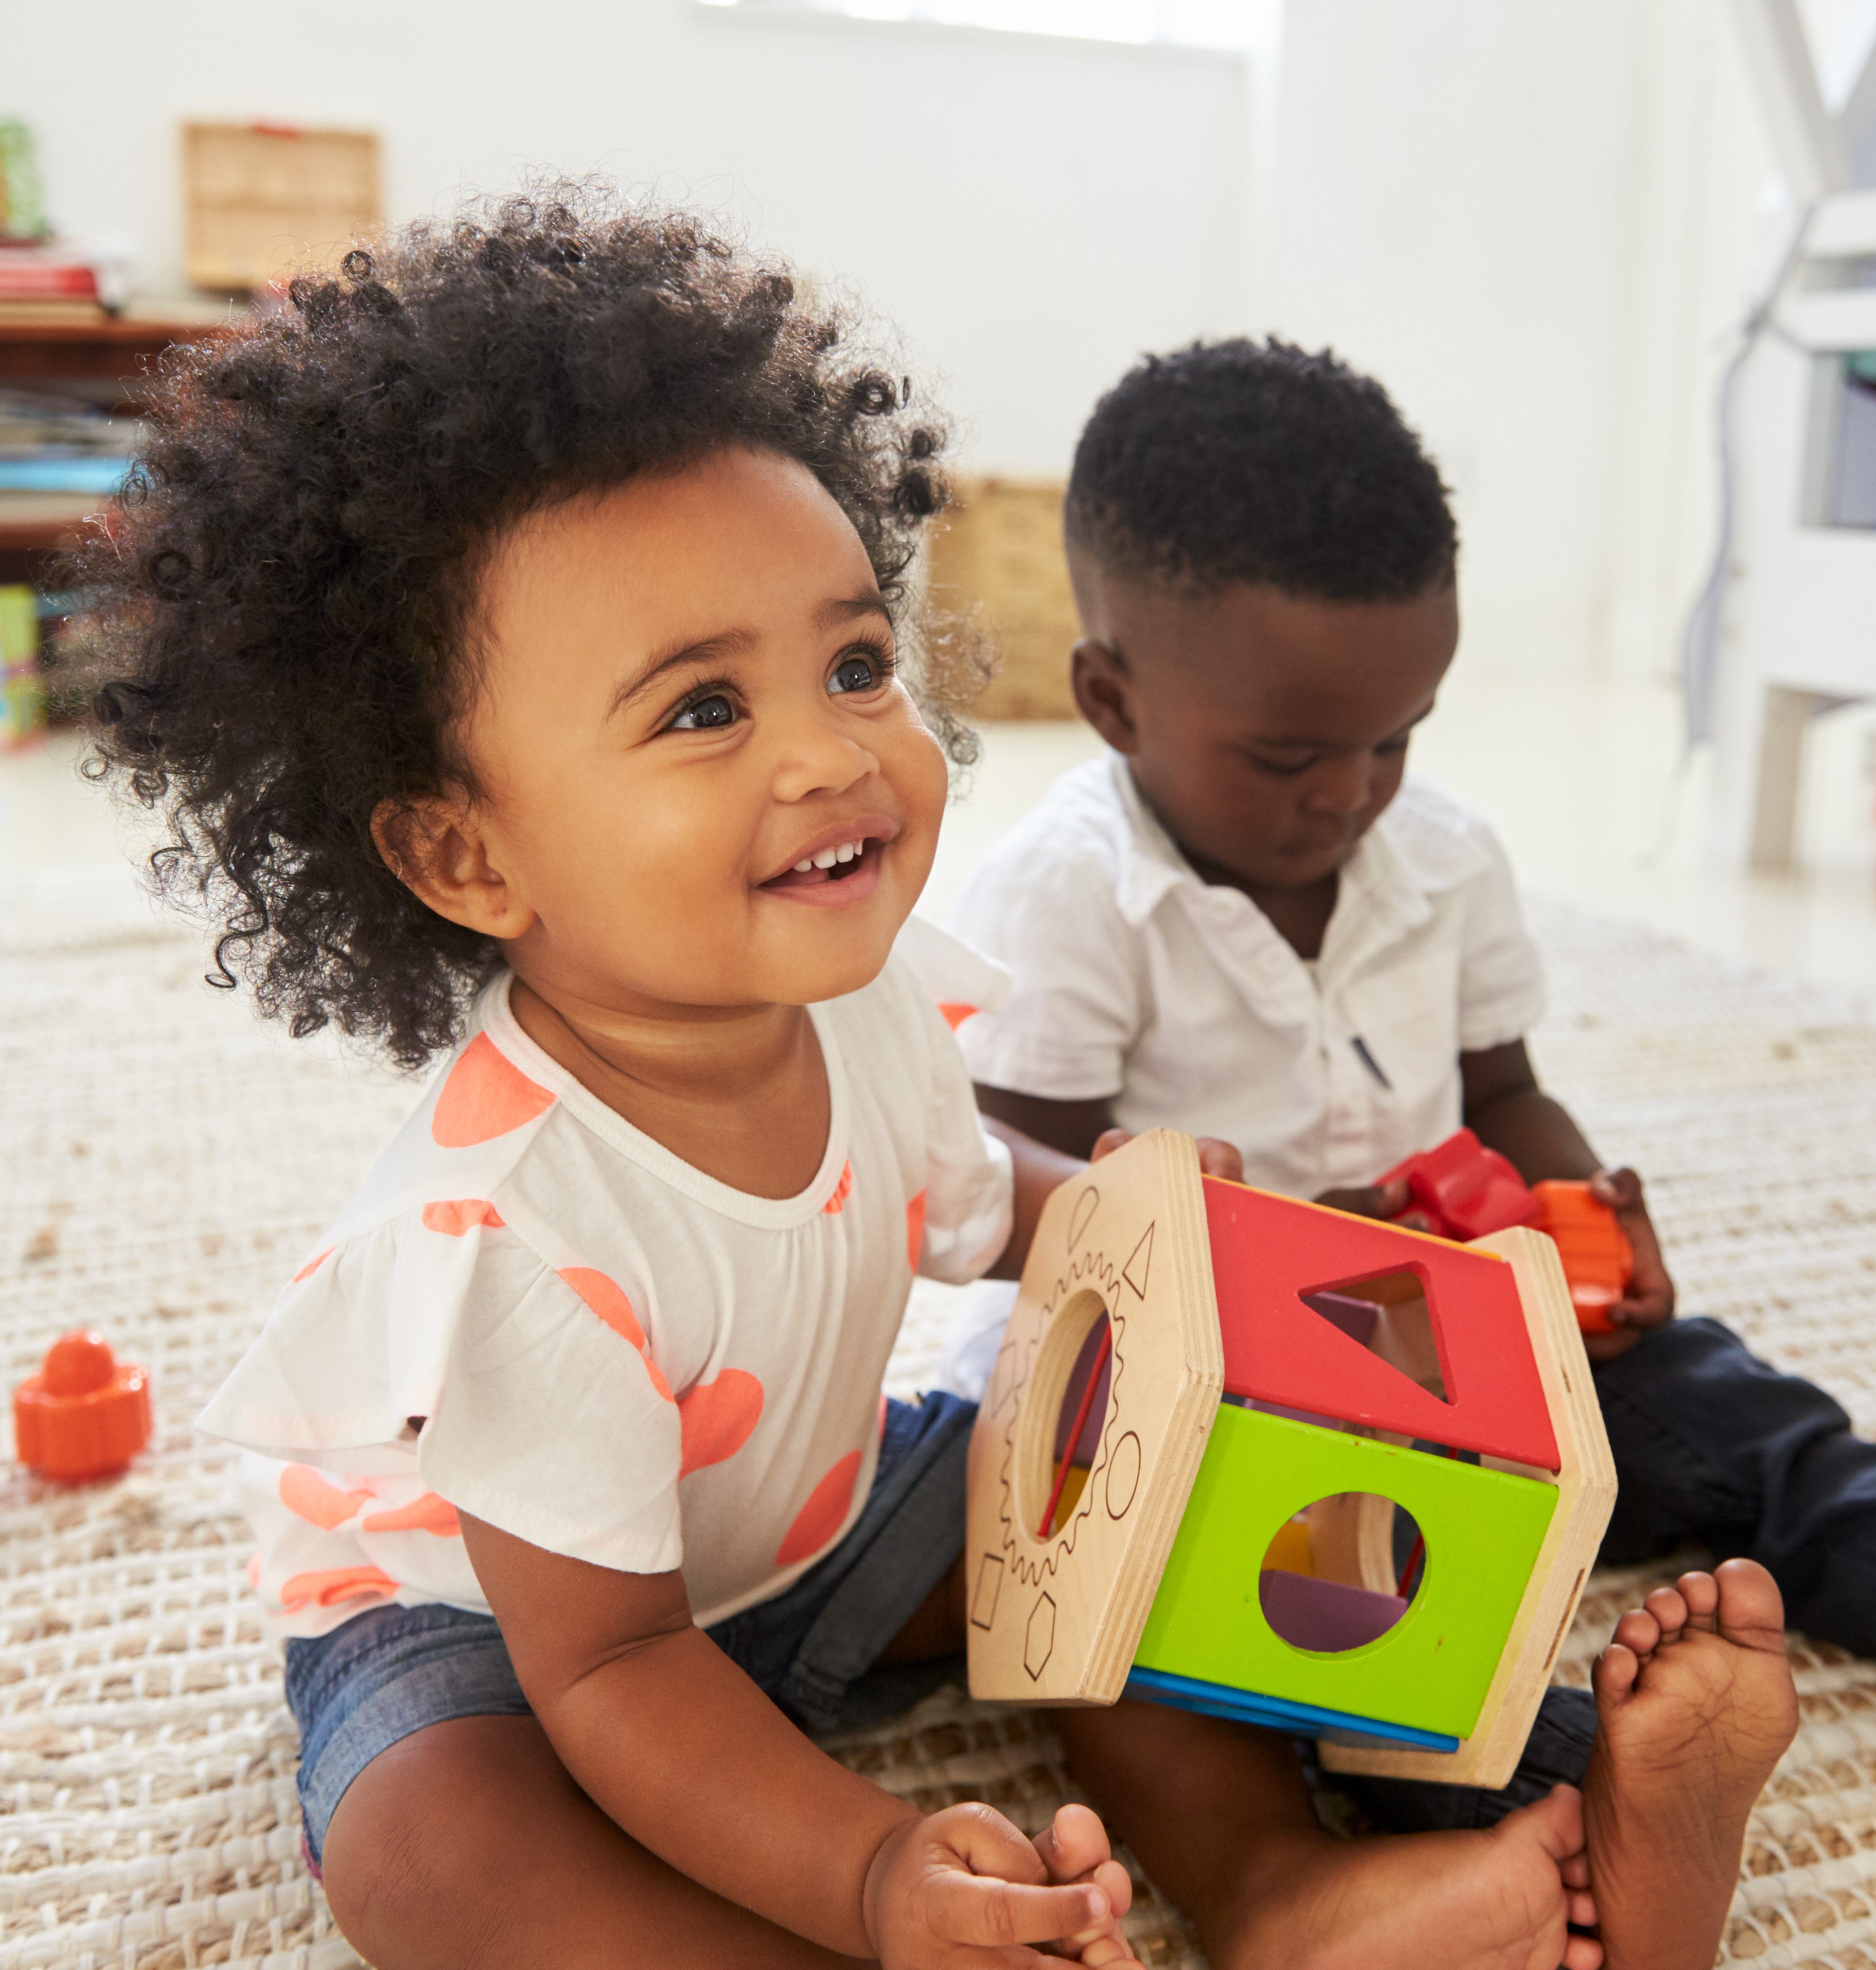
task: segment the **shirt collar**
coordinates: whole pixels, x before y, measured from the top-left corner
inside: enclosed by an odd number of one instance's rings
[[[1474,847],[1432,821],[1417,777],[1409,775],[1396,801],[1362,839],[1343,868],[1337,905],[1325,937],[1322,962],[1336,970],[1397,935],[1426,923],[1434,914],[1433,899],[1471,874],[1479,857]],[[1107,762],[1114,796],[1124,824],[1114,892],[1119,911],[1127,924],[1138,928],[1174,889],[1185,888],[1207,898],[1214,892],[1192,867],[1139,792],[1123,756],[1115,753]],[[1250,905],[1240,892],[1223,892]]]

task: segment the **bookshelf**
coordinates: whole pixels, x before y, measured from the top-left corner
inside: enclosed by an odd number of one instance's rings
[[[138,406],[146,379],[162,353],[176,343],[218,336],[228,331],[219,321],[102,317],[94,322],[67,326],[0,322],[0,388],[39,388],[80,396],[106,408],[132,414]],[[54,556],[75,545],[85,520],[103,503],[96,496],[0,492],[0,583],[24,581],[45,585]]]

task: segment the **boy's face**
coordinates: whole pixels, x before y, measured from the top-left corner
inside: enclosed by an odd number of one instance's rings
[[[769,453],[740,448],[535,515],[501,544],[482,584],[482,658],[462,739],[478,784],[469,820],[494,886],[479,900],[518,971],[531,983],[613,1011],[808,1003],[854,990],[877,974],[928,874],[948,786],[944,756],[892,672],[893,635],[866,551],[838,506],[805,467]]]
[[[1241,583],[1200,598],[1182,597],[1112,577],[1078,557],[1075,588],[1088,636],[1074,652],[1074,685],[1082,714],[1127,760],[1137,785],[1182,849],[1208,878],[1268,892],[1302,889],[1322,881],[1341,865],[1399,790],[1410,730],[1428,713],[1457,647],[1456,592],[1448,584],[1407,602],[1348,603],[1294,597],[1266,586]]]

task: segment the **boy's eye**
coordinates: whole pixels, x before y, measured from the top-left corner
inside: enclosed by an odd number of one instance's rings
[[[706,730],[720,729],[735,723],[736,710],[727,696],[718,691],[687,704],[673,719],[668,729],[676,730]]]
[[[1253,766],[1260,772],[1274,776],[1286,778],[1296,777],[1305,772],[1318,762],[1315,758],[1276,760],[1253,753],[1249,753],[1245,756]]]
[[[850,694],[870,691],[878,686],[888,666],[882,657],[871,654],[853,653],[842,658],[830,676],[828,688],[831,694]]]

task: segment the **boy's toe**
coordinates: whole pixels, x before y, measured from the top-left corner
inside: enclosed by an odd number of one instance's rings
[[[1656,1589],[1647,1596],[1644,1606],[1658,1625],[1663,1642],[1672,1641],[1686,1625],[1689,1613],[1688,1604],[1675,1587],[1664,1587]]]
[[[1718,1630],[1735,1645],[1783,1653],[1784,1631],[1782,1597],[1775,1581],[1764,1566],[1751,1559],[1737,1559],[1725,1562],[1713,1575]]]
[[[1695,1630],[1711,1633],[1715,1630],[1715,1614],[1719,1603],[1719,1589],[1712,1574],[1697,1570],[1683,1574],[1676,1582],[1675,1589],[1688,1610],[1686,1627]]]
[[[1662,1625],[1650,1609],[1631,1609],[1618,1619],[1611,1640],[1618,1643],[1638,1658],[1645,1660],[1659,1646],[1662,1638]]]
[[[1618,1637],[1601,1652],[1592,1667],[1592,1690],[1600,1709],[1623,1702],[1633,1691],[1640,1671],[1640,1659],[1637,1653],[1620,1639],[1621,1627],[1618,1624]]]

